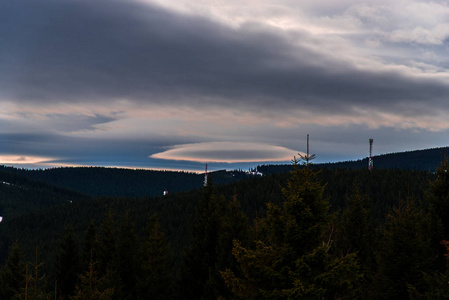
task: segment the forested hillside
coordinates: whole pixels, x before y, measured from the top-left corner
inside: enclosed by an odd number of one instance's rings
[[[0,299],[7,299],[17,295],[39,295],[42,299],[60,297],[67,299],[85,299],[89,297],[108,299],[205,299],[318,298],[405,299],[413,297],[431,298],[445,293],[445,248],[439,243],[448,238],[449,230],[444,214],[449,196],[447,163],[441,166],[437,174],[425,171],[375,168],[371,172],[365,169],[330,168],[310,165],[290,166],[292,173],[255,176],[225,184],[217,184],[214,172],[207,187],[155,197],[89,197],[22,176],[19,172],[11,172],[1,187],[2,194],[1,203],[12,213],[0,225],[2,267],[0,271]],[[35,199],[39,205],[16,213],[29,204],[22,199]]]
[[[92,167],[69,167],[32,170],[15,168],[0,166],[0,170],[10,173],[19,175],[37,181],[45,182],[52,185],[71,190],[91,196],[134,197],[156,196],[161,195],[166,190],[170,193],[198,189],[203,186],[204,174],[200,174],[185,172],[124,169],[118,168]],[[233,182],[253,176],[247,172],[237,171],[223,171],[213,171],[217,184],[221,184]]]
[[[169,193],[199,189],[203,186],[204,174],[185,172],[123,169],[119,168],[89,167],[68,167],[32,170],[0,166],[0,181],[3,174],[13,174],[35,181],[44,182],[50,185],[78,192],[89,196],[98,197],[106,196],[113,197],[152,197],[162,195],[166,189]],[[380,169],[395,169],[418,170],[434,172],[447,152],[447,148],[430,149],[380,155],[374,157],[374,167]],[[255,176],[255,171],[265,175],[276,174],[284,174],[292,171],[292,164],[286,165],[266,165],[258,166],[254,169],[254,173],[244,172],[239,170],[229,171],[214,171],[214,181],[216,185],[235,182]],[[317,167],[331,169],[335,168],[344,169],[365,169],[368,165],[368,158],[355,161],[316,164]]]
[[[449,155],[448,147],[443,147],[439,148],[435,148],[422,150],[416,150],[412,151],[377,155],[373,157],[374,163],[374,167],[380,169],[395,169],[418,170],[433,172],[435,172],[438,167],[440,162],[444,159],[445,155]],[[347,161],[331,163],[322,163],[316,165],[324,168],[335,168],[358,169],[363,169],[368,167],[368,158],[366,158],[353,161]],[[258,171],[264,174],[271,174],[278,173],[276,174],[286,173],[292,170],[292,166],[290,164],[286,165],[264,165],[256,167]]]
[[[13,172],[9,172],[8,169],[0,169],[0,215],[7,219],[32,211],[41,210],[60,205],[80,199],[88,197],[80,193],[53,186],[46,183],[33,180]]]

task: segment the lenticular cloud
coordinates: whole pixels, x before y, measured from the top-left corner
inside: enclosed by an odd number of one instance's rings
[[[177,160],[201,162],[223,162],[227,163],[246,162],[277,161],[287,161],[292,159],[294,155],[298,155],[298,151],[283,147],[257,143],[231,142],[206,142],[204,143],[198,143],[177,145],[165,151],[151,155],[150,158],[169,160]]]

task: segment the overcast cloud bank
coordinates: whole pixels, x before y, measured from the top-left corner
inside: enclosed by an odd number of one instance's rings
[[[443,146],[447,145],[449,123],[448,119],[449,63],[447,56],[449,41],[449,9],[447,1],[377,1],[373,3],[361,3],[357,1],[250,1],[244,5],[236,1],[124,1],[46,0],[40,1],[19,0],[3,2],[0,12],[0,128],[0,156],[29,157],[45,157],[53,163],[156,167],[185,168],[184,160],[195,162],[216,161],[232,163],[240,162],[289,161],[282,149],[305,149],[305,134],[310,133],[314,152],[321,161],[362,158],[367,155],[367,138],[374,138],[377,153]],[[3,163],[20,165],[4,159]]]

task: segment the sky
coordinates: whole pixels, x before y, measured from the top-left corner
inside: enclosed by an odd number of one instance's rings
[[[310,134],[310,152],[316,154],[316,163],[360,159],[368,156],[370,138],[374,139],[373,154],[379,154],[447,146],[449,137],[449,1],[381,0],[372,1],[340,0],[246,0],[169,0],[0,0],[0,164],[26,168],[44,168],[64,166],[104,166],[195,171],[203,170],[206,162],[210,169],[243,169],[262,164],[287,163],[295,156],[306,151],[306,135]]]

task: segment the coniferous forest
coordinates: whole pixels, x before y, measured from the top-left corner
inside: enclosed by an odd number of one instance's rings
[[[29,171],[3,167],[0,171],[0,215],[4,217],[0,225],[0,299],[440,299],[449,297],[449,219],[447,215],[449,208],[449,161],[443,157],[435,172],[421,169],[379,168],[349,168],[344,166],[314,165],[310,155],[294,161],[287,172],[266,172],[264,176],[249,175],[243,172],[210,174],[207,185],[203,188],[201,176],[194,174],[176,174],[178,182],[187,177],[200,182],[164,196],[143,196],[131,187],[131,180],[119,188],[124,190],[104,194],[105,187],[98,183],[82,188],[78,182],[64,181],[64,170],[53,170],[56,176],[40,171]],[[107,169],[70,169],[72,178],[94,178]],[[128,176],[139,176],[129,170]],[[168,172],[164,180],[170,182]]]

